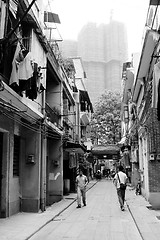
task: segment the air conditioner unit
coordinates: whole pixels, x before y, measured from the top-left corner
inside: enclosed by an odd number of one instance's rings
[[[160,161],[160,154],[157,154],[156,160]]]
[[[150,154],[149,159],[150,161],[154,161],[155,159],[155,154]]]
[[[54,160],[54,166],[59,166],[60,162],[59,160]]]

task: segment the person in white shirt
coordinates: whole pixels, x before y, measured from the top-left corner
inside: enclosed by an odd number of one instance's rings
[[[81,198],[82,196],[82,201],[85,207],[86,205],[86,187],[88,183],[88,180],[86,176],[84,175],[83,174],[82,169],[81,171],[80,169],[79,174],[76,178],[77,190],[77,208],[81,208]]]
[[[113,181],[113,182],[115,185],[117,189],[118,200],[119,200],[121,210],[124,211],[124,206],[125,196],[126,184],[128,179],[126,174],[123,172],[124,170],[123,166],[120,165],[119,167],[119,171],[115,174]],[[124,184],[123,185],[123,186],[120,185]]]

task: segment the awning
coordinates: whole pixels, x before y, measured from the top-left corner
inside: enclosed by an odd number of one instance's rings
[[[87,148],[85,146],[78,143],[69,142],[65,142],[67,143],[64,143],[63,147],[64,151],[76,153],[83,154],[87,151]]]
[[[110,155],[114,154],[117,155],[115,154],[119,154],[120,150],[120,148],[116,145],[107,145],[105,146],[101,145],[97,145],[92,148],[91,153],[92,153],[96,155],[100,155],[105,154],[103,155],[108,154],[112,154]]]

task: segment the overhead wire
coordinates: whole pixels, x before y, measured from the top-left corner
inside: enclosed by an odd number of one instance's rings
[[[32,131],[37,132],[39,132],[37,128],[33,127],[29,126],[31,125],[25,123],[20,120],[19,120],[14,117],[13,117],[9,114],[4,111],[2,111],[0,112],[8,118],[14,121],[27,128]]]
[[[15,31],[12,33],[14,33],[17,39],[21,44],[22,47],[22,44],[24,48],[24,46],[22,42],[22,38],[20,39]],[[23,11],[24,12],[25,12],[24,7],[21,2],[20,0],[19,3]],[[42,106],[39,102],[35,101],[33,102],[36,102],[42,109]],[[26,17],[26,21],[29,23],[28,19]],[[10,20],[11,24],[12,24],[11,18]],[[10,100],[11,99],[8,99],[8,103]],[[28,116],[33,117],[29,115],[28,115]],[[35,120],[34,117],[33,120]],[[27,112],[25,113],[27,114]]]
[[[22,111],[18,108],[14,106],[10,103],[10,99],[8,97],[8,102],[4,101],[5,100],[0,99],[0,105],[4,107],[5,106],[9,108],[10,110],[14,110],[15,108],[15,112],[17,115],[23,112],[24,111]],[[27,113],[27,109],[25,112],[24,110],[25,115],[33,119],[31,120],[35,122],[38,120],[32,116],[31,115]],[[27,105],[26,108],[28,108]]]
[[[35,100],[33,101],[36,103],[42,108],[42,104],[41,104]],[[51,8],[50,1],[48,0],[48,6],[49,6],[51,11],[52,11]],[[21,2],[20,1],[20,5],[23,10],[24,11],[25,11],[23,6]],[[27,18],[27,22],[30,22],[28,20]],[[57,103],[55,103],[58,105],[61,105]]]
[[[8,118],[15,121],[20,124],[24,127],[25,127],[30,130],[38,133],[42,133],[45,137],[46,135],[48,136],[55,139],[55,138],[60,139],[61,136],[58,136],[58,134],[51,133],[49,130],[45,130],[45,133],[42,129],[40,130],[37,128],[40,127],[40,124],[37,124],[37,119],[33,117],[26,112],[25,113],[28,117],[32,118],[34,122],[33,121],[32,125],[30,124],[25,123],[18,119],[13,116],[11,116],[11,114],[15,114],[20,117],[22,117],[19,111],[19,114],[18,111],[20,109],[18,109],[14,111],[12,110],[11,109],[13,107],[12,104],[9,103],[10,101],[10,99],[8,99],[8,105],[7,107],[10,108],[10,114],[11,113],[10,115],[8,110],[1,110],[0,111],[0,112]],[[19,37],[17,36],[16,32],[15,32],[21,22],[19,21],[14,28],[12,28],[7,37],[7,39],[13,34],[15,35],[18,41],[20,41],[21,44],[23,44]],[[24,13],[25,13],[22,18],[21,21],[26,17],[26,21],[29,23],[29,21],[27,17],[26,16],[28,12],[28,11],[25,10],[20,0],[19,3]],[[48,1],[51,12],[51,6],[49,0]],[[35,101],[33,102],[35,102],[42,107],[43,106],[39,103]],[[9,19],[12,26],[12,22],[10,18]],[[38,127],[33,127],[33,126],[33,124],[37,126]],[[56,28],[59,33],[57,26],[56,27]],[[33,4],[34,0],[33,2],[32,0],[32,6]],[[61,36],[59,32],[60,38]],[[31,4],[30,7],[31,9]],[[23,40],[22,38],[21,40]],[[8,111],[8,114],[7,112]]]
[[[40,134],[40,133],[44,136],[46,137],[47,136],[51,137],[49,138],[60,139],[60,135],[59,137],[58,134],[49,132],[48,130],[43,130],[42,126],[43,127],[47,127],[45,125],[40,123],[36,125],[38,126],[36,127],[35,125],[35,128],[32,124],[31,126],[31,123],[26,123],[19,119],[11,115],[12,114],[15,114],[15,112],[10,112],[10,114],[6,112],[8,111],[7,110],[5,111],[3,110],[5,109],[1,110],[0,109],[1,114],[5,115],[8,118],[18,123],[22,126],[32,131]]]

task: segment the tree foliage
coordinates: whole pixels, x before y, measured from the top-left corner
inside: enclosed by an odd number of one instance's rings
[[[120,137],[121,129],[121,121],[120,117],[121,105],[121,95],[119,92],[113,91],[105,91],[105,93],[101,95],[101,96],[95,105],[94,113],[92,118],[91,125],[91,137],[95,144],[115,144],[120,141],[121,135]]]

